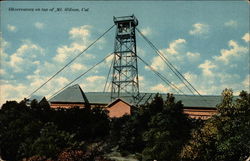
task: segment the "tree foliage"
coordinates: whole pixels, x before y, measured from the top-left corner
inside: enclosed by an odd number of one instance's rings
[[[222,93],[223,98],[221,103],[217,106],[218,110],[218,114],[207,120],[202,128],[194,130],[192,134],[192,138],[186,146],[183,151],[183,160],[188,160],[201,161],[199,160],[208,161],[245,161],[250,155],[250,105],[250,96],[246,91],[242,91],[236,101],[233,97],[233,92],[229,89],[225,89]]]
[[[164,101],[161,96],[157,94],[152,102],[134,111],[133,116],[125,116],[122,118],[112,120],[111,133],[115,139],[116,145],[119,145],[119,149],[123,152],[135,152],[142,153],[142,160],[151,160],[155,159],[160,160],[177,160],[178,153],[181,151],[182,146],[189,137],[189,130],[191,125],[190,121],[187,116],[183,112],[183,106],[181,102],[175,102],[173,95],[169,94],[166,100]]]
[[[175,102],[174,97],[170,94],[168,94],[167,100],[164,102],[161,98],[157,96],[151,105],[150,110],[154,113],[151,117],[148,123],[148,129],[143,134],[143,139],[146,143],[146,146],[142,152],[144,160],[161,160],[170,161],[179,160],[180,158],[178,157],[184,143],[188,140],[190,132],[191,126],[191,122],[188,118],[183,112],[183,106],[181,102]]]
[[[2,159],[13,161],[20,160],[23,158],[30,158],[32,161],[32,156],[42,159],[43,157],[55,159],[59,153],[65,149],[82,149],[90,142],[102,140],[109,135],[109,121],[106,110],[100,109],[95,109],[85,108],[81,109],[77,107],[69,109],[51,109],[45,98],[39,103],[35,100],[32,101],[30,106],[27,106],[26,100],[17,103],[16,101],[10,101],[5,103],[0,110],[0,154]]]
[[[131,115],[127,115],[120,118],[108,118],[107,111],[100,108],[81,108],[77,107],[68,109],[51,109],[45,98],[39,104],[35,99],[28,107],[26,100],[19,102],[13,101],[9,101],[4,104],[0,110],[0,154],[2,159],[9,161],[15,161],[19,160],[28,161],[72,161],[76,160],[101,161],[109,161],[103,155],[116,147],[124,155],[134,153],[141,160],[186,161],[245,161],[250,155],[250,95],[244,91],[240,93],[239,97],[235,98],[231,89],[225,89],[222,93],[222,98],[221,103],[217,105],[218,113],[207,120],[196,120],[188,118],[183,112],[183,105],[180,101],[176,102],[173,95],[168,94],[165,101],[158,93],[154,98],[152,102],[140,107],[134,107]]]

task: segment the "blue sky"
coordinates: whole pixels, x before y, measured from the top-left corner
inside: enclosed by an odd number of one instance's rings
[[[31,2],[6,1],[1,3],[1,65],[0,74],[1,104],[7,100],[23,99],[86,47],[113,24],[113,16],[124,16],[134,14],[139,21],[138,27],[157,47],[171,62],[193,85],[200,93],[208,95],[218,95],[226,88],[232,88],[237,95],[241,90],[249,90],[249,3],[245,1],[192,1],[188,2],[182,1],[126,1],[118,2],[112,1],[108,2],[96,1],[73,1],[67,2],[59,1],[53,2],[49,1]],[[48,97],[96,63],[114,50],[115,27],[107,35],[74,62],[54,79],[35,94],[44,95]],[[158,71],[167,76],[167,78],[186,93],[190,94],[187,90],[139,35],[137,35],[137,51],[139,56],[143,58]],[[112,57],[77,81],[84,91],[102,91]],[[174,92],[171,88],[166,85],[139,61],[140,92]],[[51,8],[88,8],[90,11],[76,12],[50,12]],[[9,11],[9,8],[45,8],[49,11]]]

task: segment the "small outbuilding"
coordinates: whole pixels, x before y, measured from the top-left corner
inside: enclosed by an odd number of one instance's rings
[[[130,115],[131,113],[131,108],[132,106],[130,104],[119,98],[117,99],[111,103],[107,105],[107,108],[106,108],[109,112],[108,114],[110,118],[116,118],[114,117],[118,118],[121,117],[125,115]]]

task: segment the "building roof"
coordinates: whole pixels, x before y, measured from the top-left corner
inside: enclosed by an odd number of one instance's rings
[[[107,107],[111,107],[115,104],[120,101],[128,105],[128,106],[132,106],[130,104],[120,98],[117,98],[117,99],[107,105]]]
[[[196,107],[211,108],[215,108],[217,104],[219,104],[221,101],[221,96],[209,96],[189,95],[174,95],[176,101],[180,101],[181,100],[185,107]],[[106,93],[100,92],[85,92],[86,96],[89,101],[90,104],[108,104],[111,102],[111,98],[110,97],[111,93],[109,92],[104,92]],[[140,97],[141,97],[138,102],[137,105],[143,105],[151,102],[155,96],[157,94],[155,93],[140,93]],[[159,94],[162,96],[163,100],[166,100],[167,96],[167,94],[163,93],[164,94]],[[121,99],[128,103],[130,102],[128,98],[123,98],[121,95]]]
[[[109,92],[86,92],[84,93],[78,84],[71,86],[49,100],[49,102],[63,102],[74,103],[76,102],[81,103],[100,104],[107,105],[111,103],[111,93]],[[184,105],[184,107],[189,108],[187,107],[206,108],[215,108],[217,104],[221,103],[221,96],[209,96],[189,95],[174,95],[176,101],[180,101],[181,100]],[[151,102],[155,96],[157,94],[155,93],[140,93],[140,98],[137,104],[135,105],[143,105]],[[121,97],[122,100],[131,104],[130,98],[126,97]],[[165,101],[167,97],[167,94],[163,93],[164,94],[160,94]]]
[[[45,96],[33,95],[28,99],[31,103],[32,100],[37,100],[37,102],[40,102],[44,97]]]
[[[49,102],[55,102],[60,103],[58,102],[77,103],[88,103],[88,100],[85,95],[81,88],[78,84],[76,84],[74,85],[69,87],[64,90],[49,100]]]

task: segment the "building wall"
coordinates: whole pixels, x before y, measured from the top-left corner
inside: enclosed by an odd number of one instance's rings
[[[108,105],[106,104],[90,104],[90,107],[93,108],[104,108]]]
[[[127,104],[122,101],[118,101],[110,107],[108,107],[106,108],[109,112],[109,117],[121,117],[126,114],[130,115],[131,113],[131,107]],[[212,109],[186,108],[184,106],[184,113],[188,115],[189,117],[199,119],[197,118],[203,119],[207,119],[209,118],[213,115],[217,114],[217,110],[216,109]],[[85,106],[84,104],[76,103],[52,103],[51,101],[51,108],[72,108],[77,106],[81,108],[84,108]],[[97,107],[102,108],[103,108],[107,107],[105,105],[101,104],[91,104],[91,108]]]
[[[199,119],[197,118],[203,119],[207,119],[211,117],[213,115],[217,114],[217,110],[215,109],[200,109],[195,108],[191,109],[184,109],[184,113],[187,114],[188,114],[189,117]]]
[[[51,105],[51,108],[69,108],[78,107],[83,108],[86,106],[84,104],[74,103],[70,104],[72,103],[65,103],[67,104],[63,103],[51,103],[50,107]]]
[[[118,102],[114,104],[110,107],[107,107],[107,109],[109,112],[108,116],[112,118],[117,117],[115,118],[121,117],[126,114],[130,115],[131,113],[131,107],[127,104],[122,101],[118,101]]]

